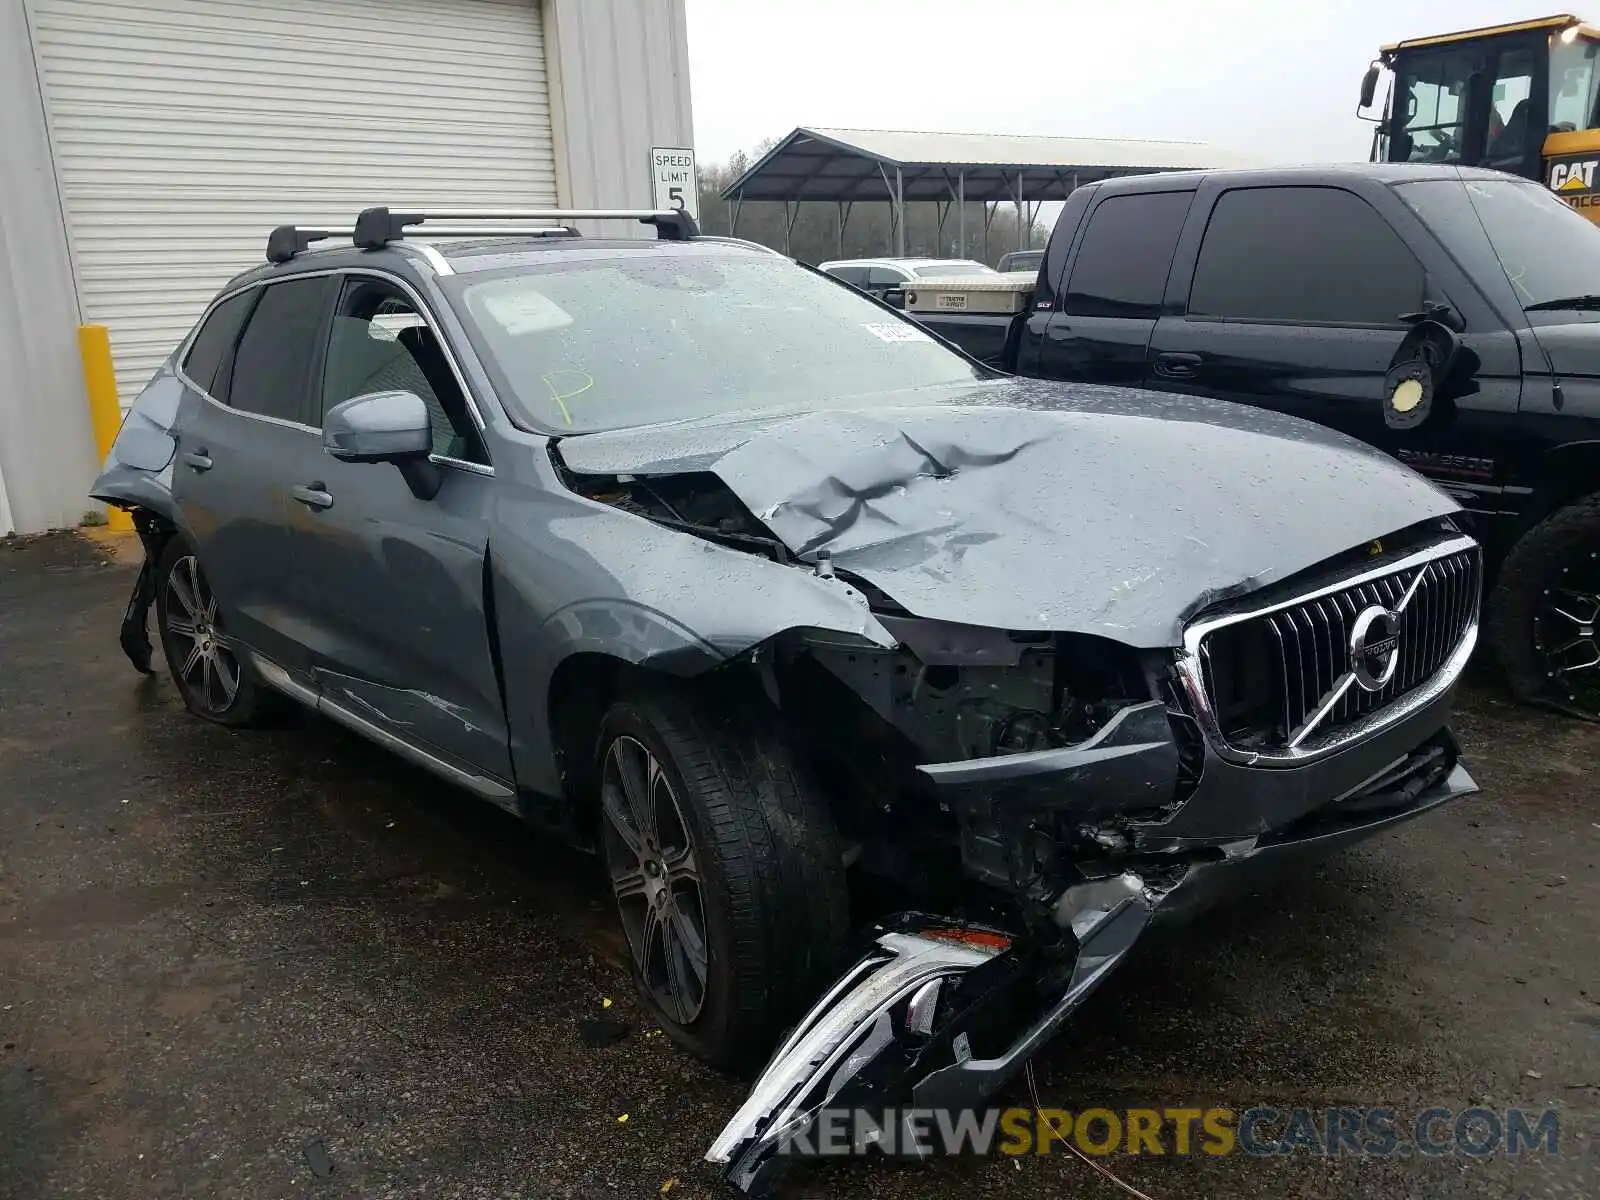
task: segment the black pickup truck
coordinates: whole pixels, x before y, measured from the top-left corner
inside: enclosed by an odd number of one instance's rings
[[[1063,207],[1035,282],[974,284],[949,280],[908,292],[906,309],[926,326],[990,364],[1018,374],[1219,397],[1312,419],[1373,444],[1435,481],[1466,507],[1489,558],[1488,641],[1518,696],[1600,718],[1600,247],[1600,230],[1534,183],[1491,171],[1416,164],[1366,165],[1164,174],[1118,179],[1079,188]]]

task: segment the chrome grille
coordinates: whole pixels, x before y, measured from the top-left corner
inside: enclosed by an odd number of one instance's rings
[[[1480,551],[1465,538],[1413,554],[1397,563],[1259,611],[1199,623],[1191,647],[1197,661],[1203,723],[1228,748],[1252,756],[1296,758],[1331,747],[1358,727],[1367,728],[1397,701],[1411,697],[1451,665],[1458,672],[1457,652],[1469,638],[1475,638],[1481,583]],[[1387,611],[1380,629],[1398,636],[1393,675],[1374,690],[1358,678],[1352,644],[1360,614],[1375,607]]]

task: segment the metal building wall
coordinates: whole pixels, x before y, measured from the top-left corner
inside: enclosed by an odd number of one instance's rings
[[[0,535],[14,528],[26,532],[76,524],[91,505],[84,494],[94,475],[95,456],[76,340],[79,318],[69,254],[24,0],[0,0],[0,223]]]
[[[261,261],[264,231],[282,222],[346,226],[358,210],[377,201],[426,211],[470,200],[483,209],[554,204],[557,196],[538,0],[141,0],[136,4],[86,0],[26,0],[84,319],[109,328],[120,402],[129,407],[224,281]]]
[[[653,203],[647,155],[651,146],[693,147],[689,65],[684,0],[543,0],[558,183],[562,202],[573,207],[649,206]],[[638,236],[654,236],[641,227],[632,231]]]

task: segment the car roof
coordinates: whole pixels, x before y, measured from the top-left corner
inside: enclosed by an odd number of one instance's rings
[[[1110,193],[1184,189],[1195,186],[1202,180],[1265,185],[1332,185],[1362,179],[1388,184],[1435,179],[1444,180],[1485,179],[1527,181],[1519,177],[1488,169],[1445,164],[1415,163],[1349,163],[1166,172],[1104,180],[1088,186]]]

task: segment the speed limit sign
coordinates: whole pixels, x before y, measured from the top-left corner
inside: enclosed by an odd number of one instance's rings
[[[650,157],[655,209],[684,209],[698,222],[698,193],[694,150],[685,148],[656,147],[651,149]]]

